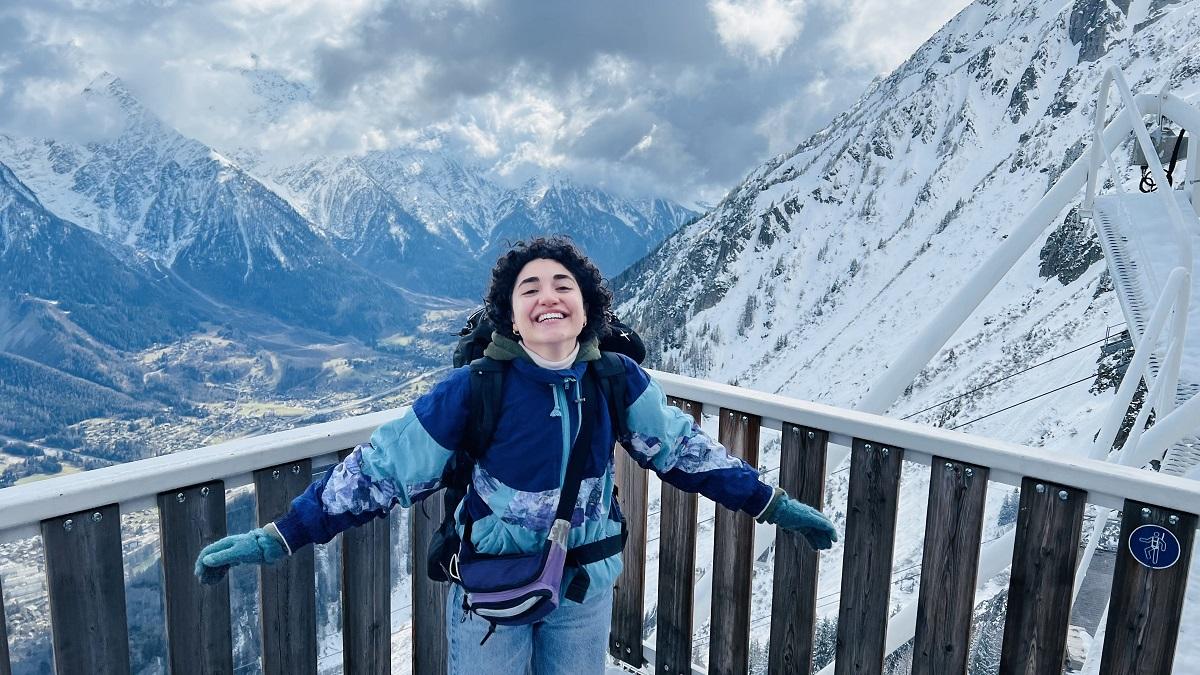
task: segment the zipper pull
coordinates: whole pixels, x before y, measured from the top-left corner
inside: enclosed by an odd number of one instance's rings
[[[549,384],[552,391],[552,397],[554,401],[554,406],[550,413],[550,417],[562,417],[562,411],[560,407],[556,389],[554,384]]]

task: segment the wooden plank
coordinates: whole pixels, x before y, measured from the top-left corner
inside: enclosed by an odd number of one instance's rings
[[[854,438],[851,456],[851,467],[848,491],[847,518],[836,650],[836,675],[882,673],[889,600],[902,449]]]
[[[656,655],[656,672],[665,675],[691,675],[694,591],[698,503],[697,494],[682,491],[663,482],[661,492],[658,584]],[[696,424],[700,424],[702,407],[700,403],[669,397],[668,402],[692,416]]]
[[[411,567],[413,632],[413,673],[447,673],[447,641],[446,636],[448,583],[429,580],[427,573],[427,554],[430,538],[440,525],[444,509],[443,494],[439,490],[409,510],[412,563]]]
[[[121,549],[120,516],[117,505],[113,504],[42,521],[41,528],[45,551],[55,668],[58,673],[87,673],[91,675],[128,675],[130,671],[127,624]]]
[[[391,543],[389,519],[382,518],[342,532],[342,583],[343,671],[346,675],[389,675],[391,666],[390,614],[391,608],[390,598],[391,592],[390,559]],[[351,451],[340,452],[340,459],[344,459]]]
[[[2,585],[0,585],[0,675],[11,675],[10,657],[9,652],[6,613],[4,612],[3,593]]]
[[[753,567],[754,518],[745,513],[730,511],[718,506],[715,519],[713,578],[709,649],[709,672],[718,675],[746,675],[749,665],[749,637],[751,586]],[[743,459],[752,466],[758,465],[760,417],[722,408],[719,423],[719,440],[733,455]]]
[[[811,672],[816,611],[816,594],[818,575],[818,555],[799,534],[776,528],[776,534],[770,645],[767,672],[807,675]],[[822,508],[828,435],[825,431],[784,423],[782,431],[779,485],[791,496],[818,509]]]
[[[194,574],[194,566],[201,548],[227,535],[224,483],[220,480],[158,494],[166,618],[168,657],[171,675],[207,675],[233,672],[229,585],[227,577],[217,584],[201,585]]]
[[[932,463],[912,670],[913,675],[966,675],[969,655],[970,636],[987,486],[988,468],[950,461],[935,456]]]
[[[1022,480],[1021,492],[999,673],[1006,675],[1017,674],[1038,675],[1061,672],[1064,664],[1067,629],[1086,493],[1077,489],[1027,477]]]
[[[645,663],[642,639],[644,616],[645,569],[647,537],[647,499],[648,482],[646,472],[623,449],[617,449],[615,484],[627,524],[628,536],[623,553],[623,571],[616,581],[609,638],[610,654],[618,660],[638,668]]]
[[[315,562],[313,546],[306,546],[276,564],[259,567],[263,669],[264,675],[315,675],[317,667],[315,604]],[[312,478],[311,459],[255,470],[254,475],[259,525],[264,525],[282,516],[289,509],[291,501],[308,487]]]
[[[1197,519],[1196,515],[1173,511],[1127,499],[1124,504],[1118,554],[1112,587],[1100,675],[1167,675],[1172,671]],[[1157,569],[1146,566],[1133,557],[1135,551],[1150,565],[1165,567]],[[1163,529],[1175,538],[1163,535]]]

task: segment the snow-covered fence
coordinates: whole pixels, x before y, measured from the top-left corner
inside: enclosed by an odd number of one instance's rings
[[[1196,482],[1086,459],[660,372],[656,377],[679,406],[699,419],[701,410],[720,415],[720,439],[733,451],[755,464],[760,428],[781,431],[781,485],[808,503],[821,504],[829,445],[849,446],[851,463],[836,660],[836,673],[881,672],[888,626],[888,598],[900,463],[906,461],[930,465],[931,487],[913,656],[914,672],[964,672],[980,547],[983,491],[989,481],[1022,487],[1003,649],[1001,672],[1060,672],[1084,502],[1123,510],[1122,541],[1134,543],[1144,559],[1153,552],[1178,561],[1162,570],[1140,565],[1123,544],[1115,575],[1102,672],[1133,672],[1132,658],[1143,658],[1136,672],[1169,672],[1200,498]],[[313,467],[328,465],[400,411],[386,411],[0,490],[0,542],[39,536],[45,545],[55,661],[59,673],[128,673],[129,665],[119,514],[156,508],[161,528],[168,650],[172,673],[231,673],[228,585],[200,587],[189,569],[200,547],[225,533],[225,494],[234,488],[254,484],[260,523],[274,518],[309,481]],[[659,673],[691,673],[697,499],[664,486],[662,499],[656,644],[641,643],[647,504],[644,474],[628,462],[620,467],[621,498],[632,534],[615,602],[609,653],[627,663]],[[390,671],[388,531],[381,523],[342,534],[344,673],[384,673]],[[708,664],[711,672],[747,673],[754,527],[749,517],[718,511]],[[268,673],[316,673],[314,575],[311,549],[263,571],[261,589],[263,669]],[[817,556],[790,534],[777,538],[768,672],[809,673],[813,644]],[[413,673],[444,672],[444,589],[424,578],[423,543],[440,518],[438,499],[413,512]]]

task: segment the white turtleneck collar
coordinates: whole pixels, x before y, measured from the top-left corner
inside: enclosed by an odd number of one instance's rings
[[[551,370],[561,370],[569,368],[573,365],[578,355],[580,348],[578,342],[568,356],[561,360],[557,361],[550,361],[542,357],[521,341],[521,346],[537,366]]]

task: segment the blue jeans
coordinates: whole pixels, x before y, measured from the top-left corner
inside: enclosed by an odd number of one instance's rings
[[[447,602],[448,675],[604,675],[606,659],[606,648],[611,621],[612,589],[581,604],[563,599],[562,604],[541,621],[529,625],[515,626],[499,626],[484,644],[480,645],[489,627],[488,621],[469,613],[465,621],[462,606],[462,588],[452,583]]]

